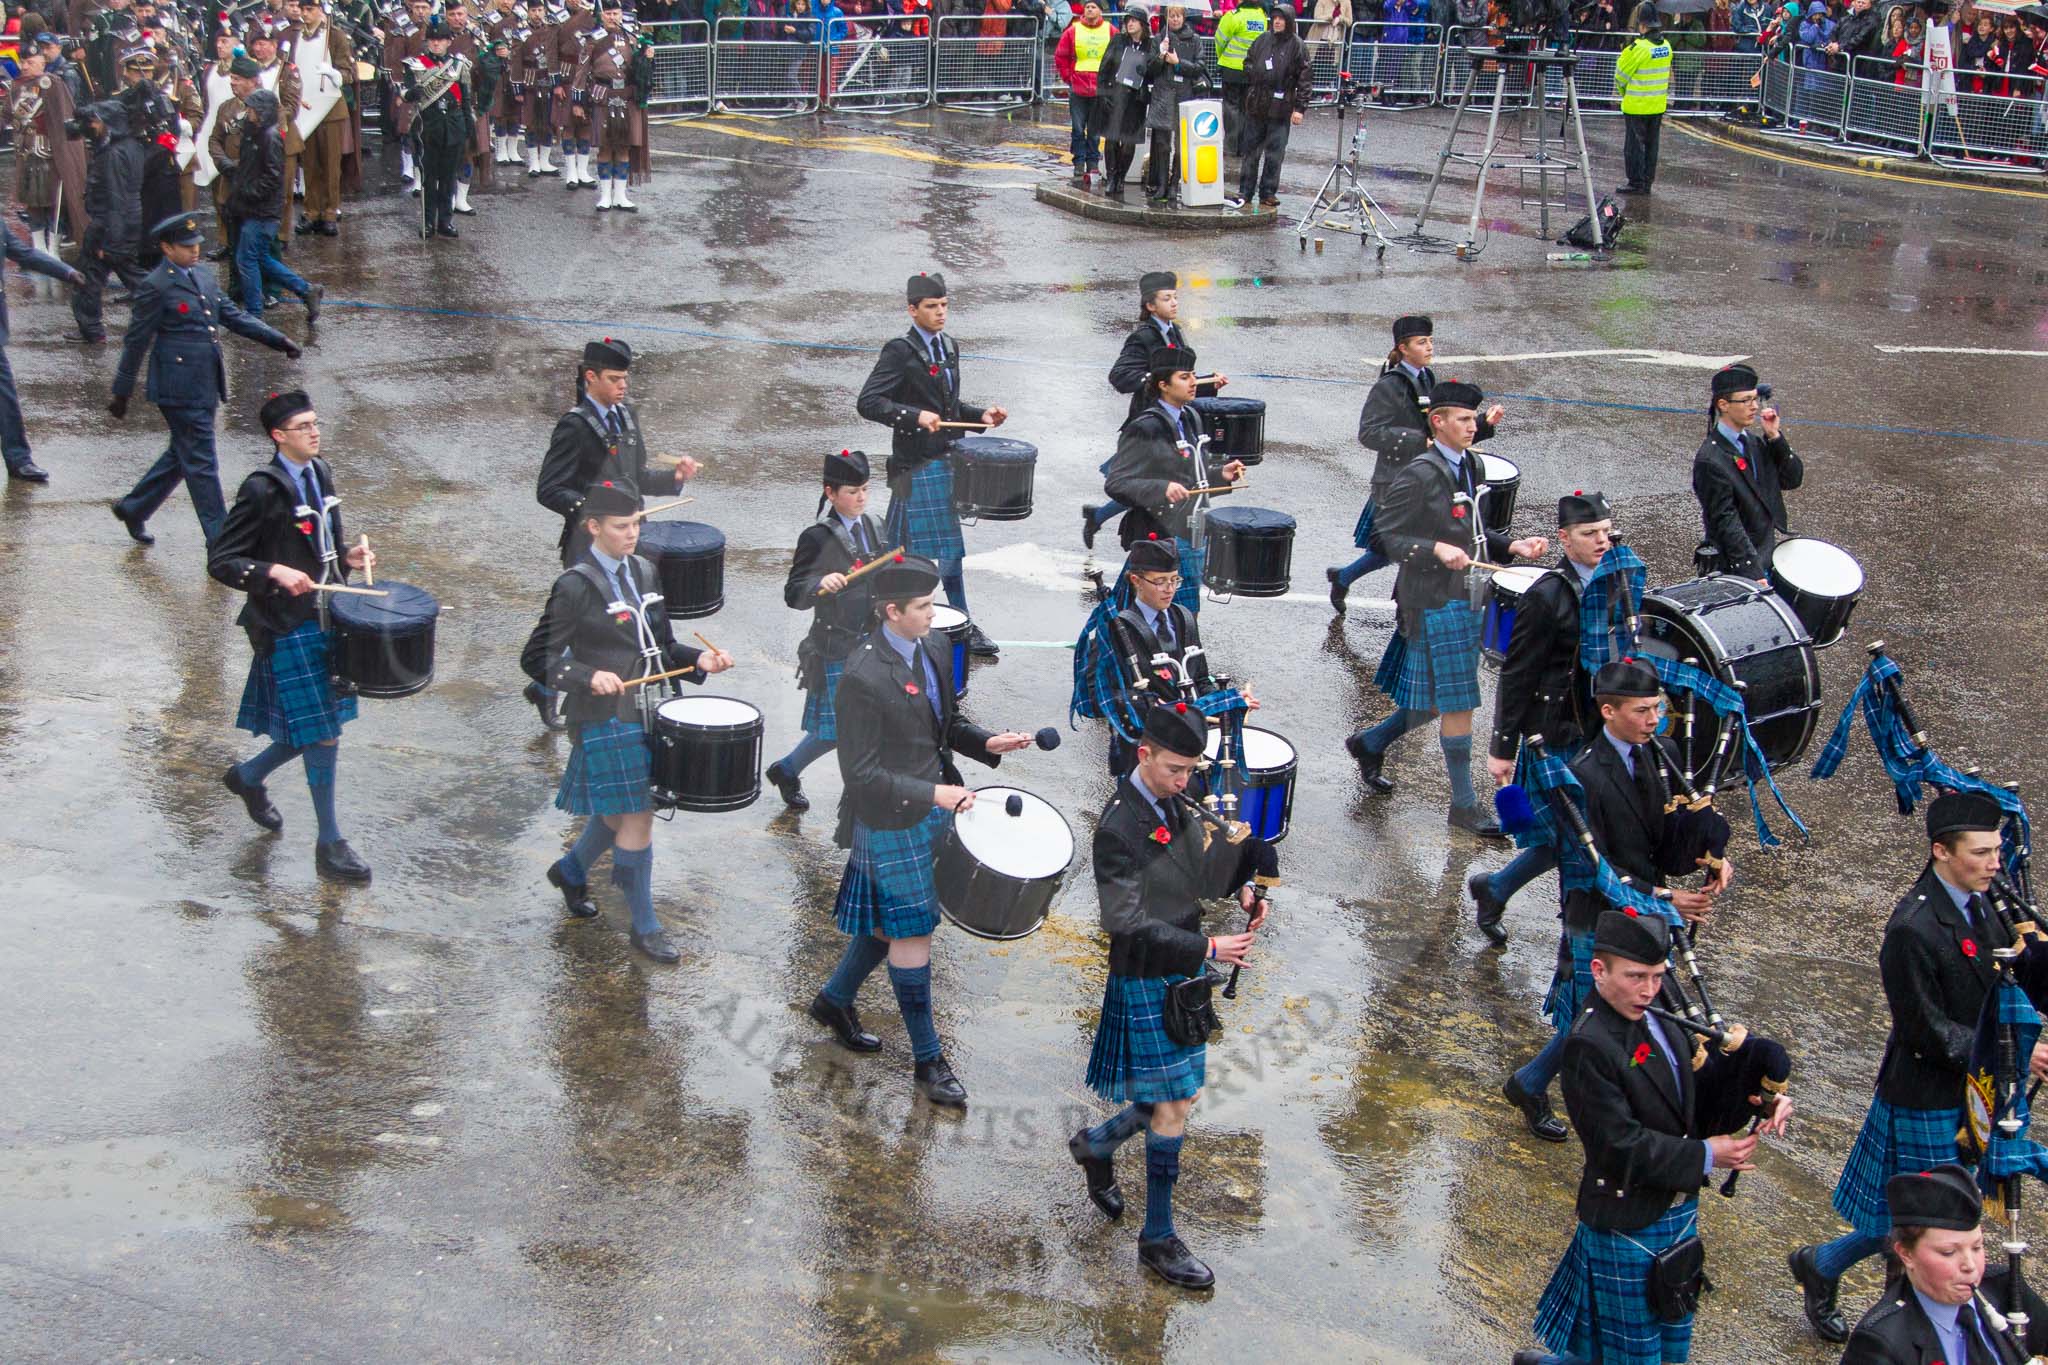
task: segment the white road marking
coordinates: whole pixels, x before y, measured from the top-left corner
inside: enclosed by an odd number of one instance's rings
[[[1490,355],[1438,356],[1431,363],[1438,367],[1458,364],[1523,362],[1570,359],[1609,358],[1628,363],[1715,370],[1748,358],[1747,353],[1722,356],[1707,356],[1667,350],[1628,348],[1624,349],[1595,349]]]
[[[1884,354],[1947,354],[2010,357],[2048,358],[2048,350],[2036,350],[1966,347],[1903,345],[1888,345],[1878,344],[1873,348]]]

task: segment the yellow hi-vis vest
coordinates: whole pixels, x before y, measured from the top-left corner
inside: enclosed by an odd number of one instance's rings
[[[1616,60],[1615,75],[1617,91],[1621,96],[1622,113],[1638,115],[1664,114],[1667,109],[1673,48],[1661,36],[1654,40],[1646,36],[1637,36]]]
[[[1076,23],[1072,26],[1075,34],[1074,51],[1076,71],[1093,73],[1098,72],[1107,48],[1116,31],[1115,26],[1106,21],[1092,28],[1083,23]]]

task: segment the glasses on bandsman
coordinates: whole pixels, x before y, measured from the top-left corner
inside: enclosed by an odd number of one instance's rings
[[[1141,574],[1137,576],[1149,585],[1161,588],[1177,587],[1184,581],[1182,576],[1178,574],[1168,575],[1153,575]]]

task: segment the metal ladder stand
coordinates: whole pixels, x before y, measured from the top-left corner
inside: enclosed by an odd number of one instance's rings
[[[1523,187],[1521,205],[1528,207],[1527,177],[1534,173],[1542,234],[1549,239],[1549,209],[1567,207],[1567,201],[1549,199],[1548,176],[1561,176],[1568,196],[1570,175],[1576,170],[1584,189],[1587,212],[1596,233],[1601,231],[1575,77],[1576,53],[1549,51],[1514,52],[1488,47],[1465,47],[1471,70],[1410,239],[1426,240],[1424,230],[1447,166],[1454,163],[1476,167],[1477,180],[1465,237],[1454,249],[1461,260],[1475,259],[1482,248],[1477,245],[1488,177],[1493,170],[1519,173]],[[1458,150],[1458,140],[1487,67],[1491,67],[1493,84],[1483,145],[1478,152]],[[1567,120],[1555,139],[1548,137],[1545,122],[1552,78],[1557,80]],[[1526,72],[1527,93],[1510,93],[1510,72]],[[1532,118],[1536,126],[1533,154],[1528,126]],[[1601,255],[1613,245],[1602,240]],[[1507,145],[1511,127],[1514,141]]]

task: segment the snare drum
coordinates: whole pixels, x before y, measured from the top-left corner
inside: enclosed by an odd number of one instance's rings
[[[950,650],[952,674],[956,698],[967,694],[969,680],[969,656],[968,641],[970,626],[969,616],[947,604],[934,604],[932,630],[935,645],[939,646],[942,653]]]
[[[1510,526],[1517,505],[1521,475],[1517,464],[1500,456],[1475,451],[1480,463],[1479,474],[1483,488],[1479,496],[1480,514],[1484,525],[1488,530],[1504,531]]]
[[[1864,586],[1864,575],[1857,561],[1844,550],[1828,542],[1809,537],[1791,537],[1779,543],[1773,550],[1768,575],[1773,587],[1806,626],[1817,650],[1826,648],[1840,641]]]
[[[1021,520],[1031,516],[1037,447],[1021,440],[986,435],[965,437],[953,445],[954,505],[960,517],[999,521]]]
[[[1520,599],[1547,569],[1529,566],[1510,566],[1491,575],[1491,591],[1482,622],[1481,649],[1483,659],[1497,666],[1503,663],[1510,643]]]
[[[644,521],[637,552],[654,563],[664,598],[665,611],[671,620],[700,618],[717,612],[723,606],[725,535],[713,526],[687,521]]]
[[[1029,792],[1003,785],[976,789],[973,808],[956,816],[940,844],[935,863],[935,885],[940,908],[948,919],[971,934],[988,939],[1019,939],[1042,926],[1075,855],[1073,830],[1055,807]],[[1015,799],[1019,813],[1012,816],[1007,808]]]
[[[1282,841],[1288,831],[1298,767],[1297,751],[1284,737],[1265,729],[1247,725],[1242,727],[1244,754],[1241,805],[1235,816],[1249,825],[1253,833],[1270,842]],[[1211,727],[1204,757],[1214,763],[1220,750],[1222,728]],[[1220,794],[1226,784],[1214,777],[1210,788]]]
[[[1203,575],[1204,584],[1215,594],[1254,597],[1279,597],[1288,592],[1292,550],[1296,524],[1294,517],[1270,509],[1236,506],[1210,509],[1206,514],[1204,528],[1206,554]]]
[[[1240,460],[1248,465],[1260,464],[1263,458],[1266,404],[1264,400],[1230,397],[1197,397],[1190,405],[1199,416],[1210,439],[1210,453]]]
[[[723,696],[689,696],[666,699],[656,710],[651,769],[654,802],[657,807],[709,812],[739,810],[753,803],[759,795],[764,726],[762,713],[750,704]]]
[[[400,582],[384,582],[376,589],[390,594],[382,598],[335,593],[328,605],[335,673],[365,698],[394,698],[407,696],[426,688],[433,679],[438,601],[423,588]]]

